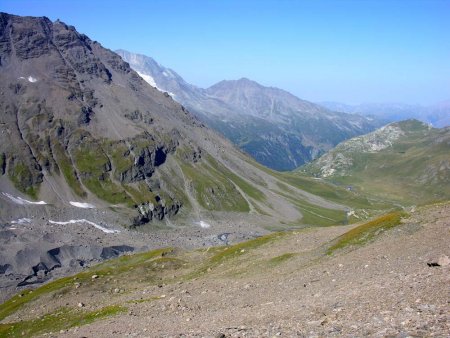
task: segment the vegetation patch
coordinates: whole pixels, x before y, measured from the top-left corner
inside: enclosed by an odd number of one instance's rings
[[[402,218],[407,216],[407,213],[399,211],[383,215],[375,219],[356,227],[337,238],[334,244],[328,248],[327,252],[328,256],[337,250],[345,248],[349,246],[358,246],[366,243],[387,230],[400,224]]]
[[[384,209],[392,207],[392,205],[385,202],[379,203],[375,203],[351,188],[351,183],[350,181],[347,189],[345,186],[338,186],[326,181],[309,177],[299,172],[292,173],[281,173],[277,174],[278,178],[291,185],[298,188],[313,194],[338,203],[343,203],[345,200],[345,204],[353,208],[376,209]],[[279,185],[282,190],[284,188]]]
[[[155,195],[149,188],[145,182],[139,182],[134,185],[133,187],[130,183],[130,185],[123,185],[123,187],[136,203],[139,204],[150,202],[154,204],[157,204],[155,197]]]
[[[154,297],[144,298],[132,300],[127,301],[127,303],[132,304],[139,304],[143,303],[152,302],[156,300],[162,299],[162,297],[160,296],[152,296]]]
[[[266,235],[250,240],[229,246],[213,247],[196,251],[203,254],[200,262],[195,263],[200,267],[182,276],[182,279],[189,280],[200,277],[212,270],[212,269],[225,264],[228,264],[223,267],[223,271],[232,266],[230,263],[239,258],[264,245],[271,243],[276,240],[280,239],[290,233],[288,232],[277,232]],[[246,273],[246,269],[241,269],[232,271],[228,270],[228,274],[235,276]],[[203,255],[207,255],[207,257],[203,259]]]
[[[13,183],[16,188],[20,191],[26,194],[36,200],[38,193],[38,187],[33,185],[33,176],[30,170],[27,165],[22,162],[17,162],[19,163],[14,163],[14,168],[9,168],[8,173],[9,177]]]
[[[124,144],[118,143],[114,143],[110,145],[109,152],[111,156],[115,169],[115,176],[120,178],[120,174],[125,172],[129,170],[133,166],[134,162],[132,157],[130,156],[130,152],[128,148]]]
[[[65,152],[63,148],[60,143],[54,140],[53,145],[53,152],[56,158],[59,167],[65,179],[69,186],[75,193],[77,195],[81,197],[86,197],[86,193],[83,189],[79,181],[74,168],[73,164],[69,158],[67,157]]]
[[[229,259],[236,258],[245,254],[252,250],[281,238],[287,234],[287,232],[277,232],[250,240],[233,245],[224,247],[220,247],[216,248],[214,253],[209,259],[207,265],[214,265],[222,263]]]
[[[346,212],[342,210],[329,209],[325,208],[303,201],[301,202],[297,201],[295,204],[298,206],[304,217],[301,219],[301,223],[310,225],[319,226],[329,226],[341,224],[346,224],[347,220]]]
[[[116,276],[133,271],[135,276],[140,276],[149,269],[153,272],[153,261],[157,258],[164,257],[173,251],[169,248],[155,250],[148,252],[122,256],[116,259],[106,261],[88,270],[69,277],[65,277],[46,284],[34,290],[29,290],[23,291],[13,297],[7,301],[0,305],[0,321],[17,311],[26,304],[43,296],[57,291],[63,293],[74,286],[74,283],[79,283],[83,285],[91,285],[96,282],[92,280],[92,275],[103,276],[107,275],[111,277]]]
[[[133,201],[123,188],[112,181],[108,171],[111,170],[111,165],[109,159],[102,149],[99,143],[93,142],[87,143],[87,142],[74,152],[74,158],[75,164],[82,178],[83,184],[93,193],[101,199],[113,204],[125,204],[129,206],[134,205]]]
[[[254,199],[261,202],[265,200],[265,196],[262,192],[240,177],[229,170],[223,165],[219,165],[215,159],[208,155],[208,161],[212,167],[219,171],[223,174],[241,189],[245,194]]]
[[[124,189],[119,186],[115,184],[108,178],[101,180],[95,178],[83,179],[84,185],[93,193],[98,197],[103,200],[113,204],[125,204],[130,207],[134,205],[133,201],[128,195]]]
[[[297,254],[293,253],[287,253],[271,258],[268,262],[270,266],[276,266],[283,263],[288,260],[289,260],[295,256]]]
[[[193,165],[182,162],[180,165],[182,171],[186,178],[190,179],[197,200],[202,207],[208,210],[225,211],[248,212],[250,209],[248,203],[226,176],[211,166],[204,163],[198,163]]]
[[[125,312],[128,308],[117,305],[112,305],[93,311],[86,311],[78,309],[61,308],[55,312],[43,316],[35,319],[16,322],[3,324],[0,324],[0,337],[30,337],[44,333],[70,329],[72,327],[85,325],[104,318]]]

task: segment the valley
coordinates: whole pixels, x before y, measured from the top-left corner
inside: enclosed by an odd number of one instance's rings
[[[450,232],[450,127],[435,128],[413,118],[384,125],[384,120],[341,111],[338,104],[335,111],[299,98],[282,89],[265,86],[247,78],[221,81],[205,89],[196,87],[150,57],[121,50],[114,52],[61,20],[1,13],[0,23],[0,336],[9,337],[266,337],[445,336],[450,330],[448,281],[450,265],[448,240]],[[438,120],[445,124],[445,106]]]
[[[60,21],[53,23],[46,18],[24,18],[2,13],[2,34],[5,44],[2,56],[1,145],[2,173],[0,177],[2,237],[3,243],[1,285],[9,291],[17,286],[47,281],[60,271],[75,271],[101,258],[99,252],[110,249],[113,244],[141,250],[160,247],[170,243],[185,248],[219,244],[217,237],[222,233],[230,233],[230,242],[253,238],[272,230],[280,230],[313,225],[329,225],[353,222],[357,219],[347,214],[354,207],[321,194],[323,183],[308,181],[313,192],[259,165],[221,136],[208,128],[168,95],[150,86],[115,54]],[[374,214],[386,208],[359,195],[334,189],[334,194],[343,194],[363,203],[355,207],[354,214]],[[48,251],[69,245],[67,257],[57,258]],[[33,82],[25,79],[26,74],[32,74]],[[201,222],[211,225],[206,231]],[[93,234],[86,237],[82,229]],[[31,32],[32,40],[23,32]],[[28,221],[16,226],[20,219]]]

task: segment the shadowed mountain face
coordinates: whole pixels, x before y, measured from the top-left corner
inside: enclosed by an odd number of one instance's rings
[[[356,115],[334,112],[313,103],[302,100],[287,92],[277,88],[265,87],[253,81],[244,78],[236,81],[222,81],[207,89],[201,89],[187,83],[175,72],[160,65],[149,57],[121,50],[117,53],[147,81],[161,90],[169,92],[175,99],[187,107],[204,122],[224,135],[259,162],[273,169],[280,170],[290,170],[310,161],[345,139],[368,132],[382,125],[378,122]]]
[[[390,124],[369,134],[354,138],[343,143],[301,169],[318,177],[325,178],[334,182],[347,185],[353,189],[358,189],[367,194],[374,194],[387,200],[391,199],[402,202],[422,204],[442,200],[448,200],[450,196],[450,128],[437,129],[416,120],[409,120]]]

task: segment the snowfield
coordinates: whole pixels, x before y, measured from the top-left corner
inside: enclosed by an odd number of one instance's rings
[[[65,225],[69,224],[82,223],[86,223],[93,226],[98,229],[106,233],[118,233],[121,231],[117,230],[109,229],[95,223],[87,220],[85,219],[80,219],[76,220],[70,220],[65,222],[63,221],[55,221],[49,220],[48,222],[52,224]]]
[[[32,220],[28,218],[23,218],[13,221],[9,222],[12,224],[28,224],[32,222]]]
[[[20,197],[15,197],[8,193],[2,192],[3,195],[7,197],[12,201],[17,204],[22,205],[46,205],[48,204],[44,201],[41,201],[35,202],[24,199]]]
[[[69,203],[73,206],[80,208],[90,209],[94,209],[96,207],[93,205],[88,203],[78,202],[70,201]]]
[[[22,76],[17,79],[23,80],[27,80],[31,83],[34,83],[38,81],[35,77],[32,76],[28,76],[28,78],[26,78]]]
[[[200,226],[201,228],[206,229],[211,227],[212,226],[208,223],[204,221],[198,221],[200,222],[195,222],[195,224]]]

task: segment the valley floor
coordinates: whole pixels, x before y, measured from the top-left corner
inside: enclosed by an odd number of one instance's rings
[[[450,330],[450,267],[444,256],[450,256],[450,203],[417,209],[397,227],[378,233],[373,241],[357,247],[348,247],[326,254],[335,239],[356,225],[306,229],[270,237],[265,243],[247,242],[224,248],[215,248],[186,252],[181,251],[165,252],[145,271],[155,279],[147,279],[141,271],[130,270],[124,274],[99,273],[85,282],[81,279],[63,292],[45,295],[23,307],[5,319],[2,323],[25,321],[47,314],[61,307],[83,311],[99,311],[106,306],[126,306],[118,314],[89,324],[55,331],[49,336],[74,337],[272,337],[302,337],[357,336],[394,337],[425,336],[448,337]],[[439,262],[442,267],[427,263]]]

